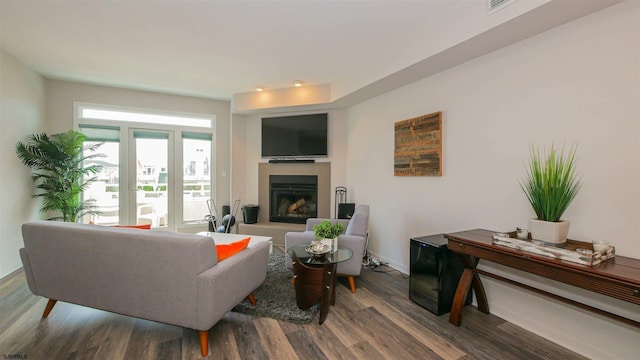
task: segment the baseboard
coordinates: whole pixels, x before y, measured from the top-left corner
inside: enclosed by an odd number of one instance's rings
[[[370,256],[375,258],[395,269],[404,274],[408,275],[410,271],[408,267],[404,265],[392,260],[385,257],[377,253],[370,251],[369,252]]]
[[[19,266],[14,270],[10,271],[0,276],[0,281],[8,280],[9,279],[19,273],[23,271],[23,266]]]

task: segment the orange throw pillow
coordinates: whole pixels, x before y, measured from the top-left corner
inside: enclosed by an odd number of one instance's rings
[[[217,244],[216,246],[218,261],[219,262],[247,248],[251,238],[247,237],[245,239],[230,243],[226,244]]]
[[[115,225],[112,227],[127,228],[132,228],[139,229],[150,230],[151,228],[151,224],[145,224],[143,225]]]

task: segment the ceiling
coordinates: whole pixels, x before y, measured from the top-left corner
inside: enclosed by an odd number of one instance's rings
[[[558,7],[547,6],[550,0],[521,0],[492,15],[487,14],[487,0],[444,0],[400,1],[396,0],[360,1],[333,0],[261,1],[162,1],[154,0],[120,1],[91,0],[71,1],[22,1],[0,0],[0,47],[47,78],[203,97],[230,100],[235,94],[252,92],[259,85],[271,89],[289,88],[296,79],[312,85],[330,84],[332,101],[347,98],[359,99],[379,92],[428,75],[429,71],[407,72],[435,58],[441,70],[506,44],[545,30],[539,26],[533,30],[521,25],[537,21],[549,28],[587,11],[594,11],[621,0],[580,0],[580,6],[573,0],[560,0],[573,5],[571,15],[553,22],[539,20],[557,17]],[[508,24],[524,30],[503,44],[486,34]],[[456,49],[457,59],[437,59],[466,43],[471,46]],[[485,49],[468,42],[484,35]]]

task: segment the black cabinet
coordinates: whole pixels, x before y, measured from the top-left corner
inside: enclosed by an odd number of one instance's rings
[[[452,303],[459,280],[464,268],[462,263],[458,256],[451,252],[447,247],[447,239],[441,234],[428,236],[418,237],[410,239],[410,277],[409,296],[411,300],[437,315],[450,312]],[[472,290],[470,289],[467,299],[466,304],[470,304],[472,300]]]

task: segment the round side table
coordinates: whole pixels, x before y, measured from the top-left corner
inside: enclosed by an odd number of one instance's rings
[[[319,325],[323,324],[328,314],[330,305],[335,305],[336,268],[338,263],[345,261],[351,258],[353,253],[350,249],[344,248],[339,248],[333,253],[328,253],[320,255],[315,255],[308,253],[305,249],[311,244],[293,246],[287,250],[287,254],[292,258],[293,262],[294,282],[297,306],[302,309],[306,309],[320,302],[320,308]]]

